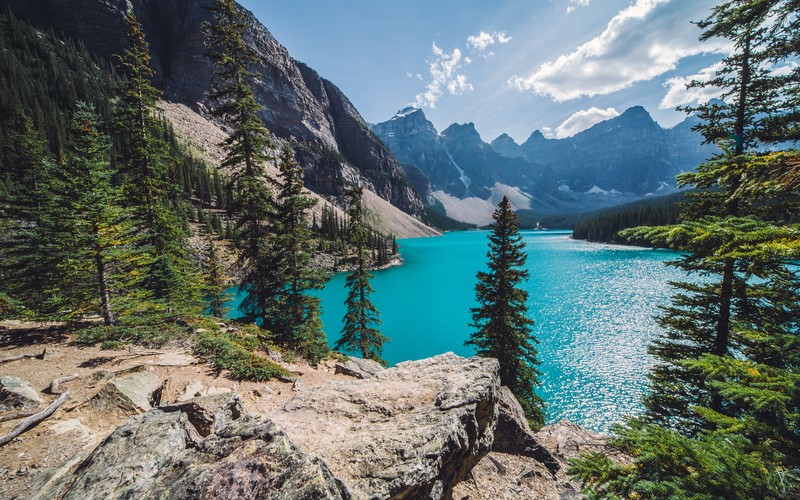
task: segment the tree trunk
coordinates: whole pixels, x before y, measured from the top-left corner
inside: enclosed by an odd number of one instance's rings
[[[101,248],[99,246],[95,248],[95,261],[98,278],[98,290],[100,295],[102,308],[102,313],[104,320],[106,326],[114,326],[114,319],[110,303],[110,296],[107,284],[106,267],[102,254]]]

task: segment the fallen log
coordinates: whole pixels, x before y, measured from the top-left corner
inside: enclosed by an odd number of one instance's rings
[[[62,394],[42,411],[27,418],[19,424],[10,432],[0,437],[0,447],[11,441],[35,425],[48,418],[69,398],[69,391],[67,391]]]
[[[27,410],[15,412],[8,414],[0,416],[0,423],[11,420],[15,420],[33,415],[38,412],[35,408],[34,410]]]
[[[57,378],[53,380],[45,391],[50,394],[59,395],[65,391],[60,387],[60,384],[74,380],[79,378],[79,374],[73,374],[73,375]]]
[[[1,359],[0,364],[2,364],[18,360],[25,359],[29,359],[34,358],[42,360],[45,359],[46,353],[46,347],[41,353],[37,354],[24,354],[7,358]]]

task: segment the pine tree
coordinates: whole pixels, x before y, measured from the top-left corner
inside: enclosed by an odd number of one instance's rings
[[[230,295],[227,291],[229,287],[219,250],[212,237],[208,235],[208,247],[207,262],[205,274],[205,293],[207,302],[209,306],[210,315],[222,318],[226,317],[228,310],[226,304],[230,299]]]
[[[282,286],[267,317],[266,327],[272,332],[274,340],[297,350],[313,364],[317,364],[329,351],[320,318],[320,299],[309,294],[310,290],[320,290],[328,279],[323,270],[311,268],[312,233],[309,224],[309,212],[317,202],[303,193],[302,169],[294,159],[291,147],[284,145],[280,156],[274,217],[272,222],[275,235],[273,250],[278,257],[277,270]]]
[[[528,270],[524,268],[527,257],[525,245],[519,232],[519,224],[508,199],[504,196],[493,216],[494,222],[489,236],[488,271],[477,272],[476,298],[479,306],[471,309],[472,319],[471,326],[476,329],[465,344],[475,348],[479,356],[496,358],[500,365],[500,381],[515,394],[533,428],[537,429],[544,425],[544,403],[534,390],[539,384],[539,376],[536,343],[538,343],[531,330],[534,323],[527,315],[527,304],[528,292],[519,286],[530,276]]]
[[[206,25],[206,43],[210,50],[209,55],[215,65],[215,81],[208,96],[212,103],[214,115],[230,125],[233,131],[222,143],[226,155],[219,167],[230,172],[230,178],[236,202],[229,210],[239,215],[237,230],[244,247],[240,254],[239,265],[244,271],[241,287],[248,292],[240,308],[246,320],[264,325],[269,323],[268,313],[273,307],[273,302],[282,287],[276,273],[277,260],[272,248],[273,243],[268,224],[273,208],[271,202],[272,195],[267,182],[268,177],[264,165],[271,158],[268,153],[272,143],[269,133],[257,115],[260,108],[250,85],[253,75],[248,66],[257,62],[257,57],[244,40],[247,28],[242,11],[233,0],[218,0],[210,9],[215,21]]]
[[[375,327],[381,323],[378,311],[369,297],[374,291],[370,283],[373,276],[368,270],[366,240],[367,242],[367,229],[364,223],[364,215],[362,205],[363,189],[359,186],[354,186],[347,190],[349,226],[347,230],[347,240],[355,252],[355,269],[346,277],[345,286],[349,291],[345,302],[346,308],[341,337],[333,348],[359,352],[364,359],[372,359],[384,365],[387,363],[381,358],[383,345],[390,340]]]
[[[169,155],[164,126],[157,113],[157,102],[161,94],[150,82],[155,73],[149,66],[150,58],[144,33],[132,12],[127,14],[128,31],[126,35],[129,47],[117,58],[127,79],[121,92],[117,113],[116,128],[121,140],[122,165],[121,172],[128,202],[140,237],[137,243],[147,257],[141,262],[145,269],[138,285],[148,293],[146,310],[152,310],[155,304],[164,311],[176,309],[196,310],[199,303],[199,278],[188,257],[186,226],[175,208],[180,202],[170,175],[170,163],[174,161]]]
[[[633,457],[633,465],[619,465],[595,454],[574,462],[569,472],[583,481],[587,492],[599,498],[635,497],[672,498],[714,497],[735,498],[792,498],[800,496],[800,477],[796,469],[800,447],[800,387],[798,336],[800,329],[800,280],[790,261],[800,256],[800,234],[792,165],[798,161],[798,152],[755,152],[751,148],[796,136],[799,71],[791,71],[788,77],[772,72],[772,65],[797,56],[797,2],[781,0],[739,1],[720,3],[700,25],[705,30],[701,38],[724,37],[732,41],[736,49],[711,81],[694,83],[698,87],[714,86],[723,88],[723,99],[695,108],[706,121],[699,128],[708,141],[720,141],[724,151],[696,169],[679,177],[681,183],[699,188],[684,214],[685,223],[673,226],[640,228],[622,233],[685,252],[677,266],[707,278],[700,284],[681,283],[672,304],[660,319],[667,332],[650,350],[659,360],[651,375],[652,389],[645,401],[646,418],[632,420],[616,431],[614,446]]]
[[[74,315],[84,315],[89,312],[100,314],[106,325],[111,326],[116,320],[111,296],[123,292],[117,279],[123,270],[123,264],[132,259],[130,244],[132,237],[128,211],[122,207],[122,193],[112,182],[113,171],[109,159],[110,140],[98,130],[98,119],[91,105],[79,101],[70,130],[73,150],[62,171],[58,172],[57,197],[61,234],[51,234],[61,259],[55,272],[59,274],[58,284],[50,290],[53,298]]]

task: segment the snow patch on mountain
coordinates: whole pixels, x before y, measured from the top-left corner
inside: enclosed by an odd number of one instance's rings
[[[488,199],[483,199],[476,197],[469,197],[461,199],[448,194],[441,190],[433,191],[433,196],[441,202],[448,216],[457,220],[482,226],[492,223],[492,216],[503,196],[507,196],[514,210],[531,209],[531,197],[517,188],[503,184],[497,183],[491,189],[492,193]]]
[[[594,184],[592,188],[585,192],[585,194],[596,194],[608,196],[617,196],[623,193],[613,188],[610,190],[605,190]]]

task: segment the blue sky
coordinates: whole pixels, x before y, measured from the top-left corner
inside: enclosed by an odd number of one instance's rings
[[[684,83],[694,75],[708,74],[730,48],[724,41],[698,42],[699,29],[690,22],[705,18],[717,0],[358,0],[238,0],[254,13],[294,58],[309,65],[344,91],[367,121],[374,123],[390,119],[396,111],[408,105],[420,106],[439,131],[454,123],[472,122],[487,143],[505,132],[521,143],[537,128],[552,137],[566,137],[638,104],[644,106],[662,126],[671,127],[686,117],[673,107],[713,96],[685,90]]]

